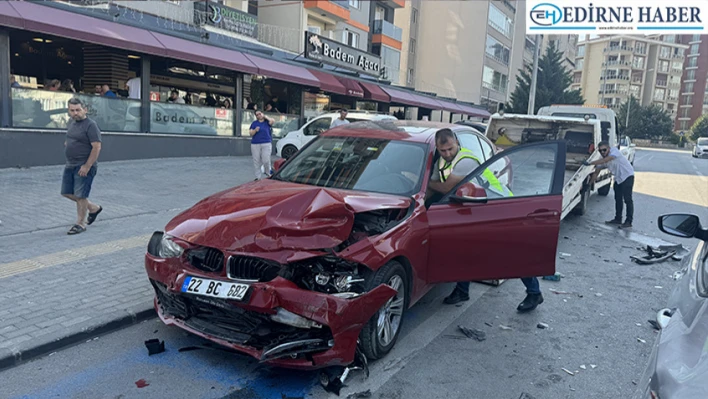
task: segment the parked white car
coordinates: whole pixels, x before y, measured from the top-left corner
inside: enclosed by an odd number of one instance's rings
[[[620,140],[619,146],[620,151],[627,159],[632,165],[635,159],[636,148],[636,144],[632,143],[631,138],[627,136],[623,136]]]
[[[287,159],[293,155],[306,144],[323,132],[329,129],[332,121],[340,116],[338,112],[333,112],[320,115],[311,119],[298,130],[289,132],[281,139],[276,143],[276,155]],[[346,119],[351,123],[360,121],[397,120],[395,116],[377,113],[361,111],[350,111]]]
[[[702,137],[697,140],[692,152],[692,156],[696,158],[708,157],[708,137]]]

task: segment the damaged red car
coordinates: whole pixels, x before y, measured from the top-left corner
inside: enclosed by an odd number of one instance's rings
[[[252,182],[211,195],[171,220],[164,231],[153,234],[145,258],[146,273],[155,290],[155,307],[164,324],[174,325],[219,344],[250,355],[269,365],[308,369],[349,365],[362,354],[369,359],[379,359],[391,350],[397,340],[406,311],[437,283],[550,275],[554,273],[561,209],[566,143],[547,141],[510,148],[499,153],[485,137],[467,126],[405,121],[356,122],[329,130],[312,141],[287,161],[276,161],[276,171],[270,179]],[[483,164],[447,194],[426,198],[426,188],[438,156],[434,141],[435,132],[444,126],[453,130],[461,144],[475,153]]]

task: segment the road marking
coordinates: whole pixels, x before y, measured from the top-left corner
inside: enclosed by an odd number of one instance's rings
[[[123,250],[146,246],[152,234],[149,235],[137,236],[124,239],[111,241],[98,244],[54,253],[3,264],[0,264],[0,279],[19,274],[66,263],[74,262],[93,257],[118,252]]]

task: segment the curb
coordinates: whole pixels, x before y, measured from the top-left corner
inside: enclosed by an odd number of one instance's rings
[[[37,346],[20,350],[13,350],[9,356],[0,357],[0,371],[13,367],[42,356],[68,347],[84,341],[91,338],[113,332],[128,326],[156,317],[157,315],[153,307],[152,307],[94,326],[86,328],[53,341],[41,344]]]

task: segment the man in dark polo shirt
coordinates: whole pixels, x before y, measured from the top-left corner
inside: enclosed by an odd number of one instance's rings
[[[98,214],[102,211],[102,207],[93,203],[88,200],[93,180],[97,171],[97,161],[101,148],[101,133],[96,123],[87,117],[87,107],[79,98],[71,98],[68,103],[69,114],[71,118],[68,124],[65,146],[66,163],[63,176],[61,194],[65,197],[77,203],[77,223],[66,233],[71,235],[86,232],[86,227],[94,222]]]

